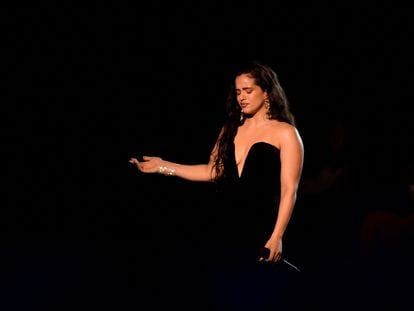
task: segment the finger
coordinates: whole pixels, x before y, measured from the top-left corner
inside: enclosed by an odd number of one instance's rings
[[[139,168],[140,163],[137,161],[133,161],[132,164],[133,164]]]
[[[153,157],[149,156],[143,156],[142,158],[145,160],[149,160]]]
[[[279,254],[275,253],[276,254],[271,254],[273,255],[269,256],[269,261],[274,262],[275,262],[279,261],[280,257]]]

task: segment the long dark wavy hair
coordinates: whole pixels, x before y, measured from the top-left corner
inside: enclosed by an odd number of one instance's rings
[[[250,77],[254,79],[256,85],[258,85],[262,90],[267,92],[269,101],[268,118],[286,122],[295,126],[295,119],[293,115],[290,111],[289,104],[285,92],[279,82],[278,77],[274,70],[268,66],[258,61],[252,61],[240,67],[234,74],[234,79],[242,74],[246,74]],[[234,80],[233,80],[230,86],[226,102],[226,118],[223,125],[222,131],[218,140],[218,147],[217,156],[215,160],[215,168],[216,174],[215,181],[218,183],[226,179],[226,165],[228,158],[228,151],[229,145],[233,143],[238,128],[245,120],[242,116],[242,111],[237,99]]]

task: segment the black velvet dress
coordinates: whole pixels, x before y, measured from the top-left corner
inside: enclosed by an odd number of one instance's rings
[[[282,262],[275,264],[258,262],[259,251],[265,244],[272,234],[277,217],[280,195],[280,150],[271,144],[264,142],[257,142],[251,146],[244,163],[240,176],[239,175],[235,159],[234,144],[228,149],[228,155],[225,165],[225,181],[220,195],[219,218],[217,229],[217,248],[216,275],[217,301],[224,309],[233,310],[259,310],[285,306],[289,288],[285,278],[287,274],[296,273],[291,267]]]
[[[246,157],[240,176],[235,159],[234,144],[229,148],[225,174],[225,182],[221,194],[221,207],[222,217],[223,240],[226,244],[227,255],[235,257],[244,264],[255,263],[257,258],[259,249],[263,247],[273,230],[277,215],[280,195],[280,163],[279,150],[271,144],[264,142],[257,142],[251,146]]]

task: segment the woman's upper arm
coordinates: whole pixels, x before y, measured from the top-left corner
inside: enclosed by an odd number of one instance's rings
[[[303,143],[299,133],[295,127],[290,126],[283,130],[281,137],[280,149],[281,167],[281,180],[282,188],[289,189],[297,190],[303,167],[304,151]]]

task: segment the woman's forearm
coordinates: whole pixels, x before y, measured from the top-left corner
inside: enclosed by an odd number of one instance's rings
[[[276,222],[273,233],[272,232],[272,237],[277,238],[282,238],[288,225],[293,211],[297,195],[294,191],[286,193],[282,193]]]
[[[159,168],[159,173],[167,175],[173,175],[179,177],[183,179],[194,181],[204,181],[208,182],[213,180],[215,175],[215,171],[212,165],[208,164],[196,164],[192,165],[180,164],[164,160],[163,159]]]

